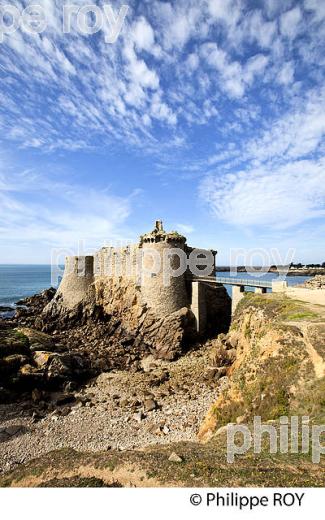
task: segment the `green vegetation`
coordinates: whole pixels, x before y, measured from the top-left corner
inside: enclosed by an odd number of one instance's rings
[[[68,478],[57,478],[49,480],[45,482],[40,483],[37,487],[44,488],[53,488],[80,487],[85,488],[90,487],[92,488],[105,487],[104,481],[95,477],[83,477],[76,476]],[[111,487],[122,487],[118,485],[112,485]]]
[[[235,323],[239,319],[243,312],[253,306],[259,309],[263,310],[266,318],[279,321],[285,320],[304,319],[311,319],[318,318],[319,314],[308,310],[308,304],[287,297],[276,293],[271,293],[263,295],[259,295],[251,292],[247,292],[244,297],[239,303],[236,310],[232,327],[235,327]]]
[[[8,486],[67,487],[90,487],[149,486],[210,487],[255,486],[276,487],[280,486],[293,487],[310,486],[323,487],[325,483],[325,464],[323,458],[320,464],[312,464],[310,454],[270,454],[266,443],[262,443],[262,454],[255,454],[251,451],[237,457],[234,464],[227,463],[226,454],[226,434],[222,434],[206,444],[192,443],[178,443],[165,446],[157,446],[138,451],[87,453],[80,453],[71,449],[55,451],[20,467],[0,478],[0,487]],[[176,463],[168,460],[171,452],[176,452],[184,462]],[[111,471],[111,462],[114,458],[114,472]]]
[[[300,320],[312,318],[316,318],[319,316],[315,313],[306,311],[307,312],[299,312],[291,314],[288,314],[286,318],[288,320],[292,320],[292,321],[296,320]]]
[[[211,426],[215,422],[215,429],[230,423],[236,423],[239,416],[249,422],[256,416],[260,416],[263,421],[276,420],[283,415],[310,414],[317,420],[325,414],[325,382],[316,378],[315,367],[318,358],[311,358],[310,347],[323,358],[324,354],[325,325],[322,321],[322,309],[317,313],[305,303],[290,299],[280,294],[257,295],[248,292],[238,305],[230,333],[240,338],[235,368],[231,374],[230,385],[223,393],[211,411]],[[300,321],[307,321],[307,327],[300,328]],[[288,324],[295,320],[297,324]],[[308,327],[308,339],[306,336]]]
[[[4,329],[0,331],[0,358],[1,358],[15,354],[24,354],[28,353],[29,347],[29,341],[27,337],[22,333],[14,329]]]
[[[325,376],[321,379],[314,380],[309,382],[299,390],[294,403],[293,410],[297,415],[306,415],[312,418],[315,423],[324,424],[325,418]]]

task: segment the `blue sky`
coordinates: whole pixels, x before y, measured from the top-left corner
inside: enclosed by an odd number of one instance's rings
[[[324,80],[325,2],[317,0],[230,0],[124,1],[130,6],[120,35],[114,44],[105,43],[106,26],[99,34],[85,36],[74,30],[69,35],[62,32],[63,1],[37,0],[46,12],[47,28],[41,35],[31,35],[20,30],[6,37],[0,47],[0,263],[48,263],[53,248],[73,253],[81,240],[87,250],[100,247],[104,243],[134,241],[140,233],[148,231],[156,218],[163,218],[166,228],[182,231],[192,246],[217,248],[220,264],[228,264],[237,249],[277,248],[283,261],[289,249],[295,249],[295,261],[312,262],[325,261],[325,174],[324,165],[325,93]],[[21,9],[29,3],[16,0],[13,4]],[[122,3],[111,2],[116,14]],[[90,4],[89,0],[73,2],[80,5]]]

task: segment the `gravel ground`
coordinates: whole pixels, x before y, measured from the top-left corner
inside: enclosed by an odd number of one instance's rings
[[[190,353],[173,363],[158,362],[148,359],[143,362],[144,371],[133,372],[127,371],[116,371],[102,374],[86,386],[78,393],[74,404],[60,406],[40,419],[32,418],[32,403],[26,403],[7,405],[0,405],[0,472],[8,471],[18,465],[52,450],[68,447],[81,451],[99,451],[113,449],[139,449],[152,444],[166,444],[177,441],[193,441],[203,418],[223,385],[227,384],[227,377],[222,378],[218,382],[208,381],[205,375],[209,364],[209,347]]]

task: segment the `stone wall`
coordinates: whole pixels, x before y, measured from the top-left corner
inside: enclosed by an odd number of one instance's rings
[[[242,286],[234,286],[236,285],[232,286],[232,314],[234,314],[236,309],[238,305],[241,300],[245,295],[244,287]]]
[[[97,303],[93,285],[97,279],[107,278],[108,286],[110,283],[124,286],[131,284],[139,288],[143,304],[147,305],[158,318],[163,318],[185,307],[190,308],[192,303],[191,288],[188,282],[190,274],[186,271],[179,273],[182,261],[177,251],[183,251],[187,256],[194,250],[185,245],[185,238],[172,233],[168,234],[162,231],[156,238],[152,238],[151,233],[142,237],[140,243],[120,248],[104,247],[92,257],[70,257],[66,259],[65,273],[57,294],[56,300],[61,302],[64,307],[71,309],[84,301]],[[205,301],[202,296],[200,300],[201,312],[204,312]],[[201,294],[205,294],[203,289]]]
[[[206,282],[193,282],[190,284],[191,290],[191,309],[195,317],[197,331],[201,334],[206,336],[219,334],[227,331],[230,325],[231,317],[231,300],[225,288],[222,284],[217,285]]]
[[[204,283],[205,293],[205,300],[207,321],[204,333],[207,336],[214,336],[217,334],[227,332],[230,326],[231,318],[231,299],[225,287],[221,284],[219,285]]]
[[[95,254],[94,261],[94,272],[95,276],[105,276],[115,278],[121,277],[130,279],[140,285],[141,281],[141,265],[142,251],[137,244],[136,244],[118,248],[110,247],[105,247]]]
[[[163,229],[162,224],[158,221],[153,231],[140,237],[140,243],[120,248],[104,247],[92,257],[67,257],[65,273],[54,300],[45,308],[43,316],[48,330],[55,321],[62,326],[70,327],[81,321],[101,317],[107,320],[111,318],[120,323],[125,333],[136,336],[160,357],[171,358],[183,351],[184,344],[196,338],[198,331],[201,335],[207,333],[214,334],[225,330],[229,324],[230,312],[230,299],[223,286],[213,286],[200,282],[197,289],[186,268],[185,261],[194,249],[187,247],[185,237],[175,232],[166,233]]]

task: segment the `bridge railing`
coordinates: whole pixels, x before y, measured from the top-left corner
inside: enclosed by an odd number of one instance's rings
[[[227,277],[216,277],[216,282],[221,283],[227,285],[235,285],[253,287],[270,288],[271,290],[272,286],[272,281],[260,280],[247,279],[243,279]]]
[[[243,279],[235,277],[218,277],[210,276],[206,277],[192,276],[189,280],[193,282],[202,282],[217,283],[227,285],[231,285],[253,287],[257,287],[271,289],[273,288],[273,283],[277,280],[257,280],[252,278],[250,279]]]

